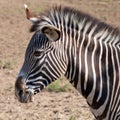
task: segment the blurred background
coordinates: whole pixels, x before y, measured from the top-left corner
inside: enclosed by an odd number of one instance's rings
[[[118,0],[61,0],[0,0],[0,120],[93,120],[93,117],[89,110],[89,109],[84,99],[67,81],[64,77],[61,78],[57,81],[35,96],[35,100],[33,103],[23,104],[19,103],[15,98],[14,91],[14,85],[16,77],[21,67],[24,60],[24,56],[27,45],[33,33],[29,33],[29,29],[32,24],[26,19],[23,4],[26,3],[31,10],[36,13],[42,12],[46,9],[55,5],[64,5],[73,7],[90,14],[95,17],[110,24],[115,26],[120,27],[120,1]]]

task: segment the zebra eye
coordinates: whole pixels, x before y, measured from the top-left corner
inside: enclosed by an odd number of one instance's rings
[[[34,54],[35,57],[38,57],[44,52],[40,51],[35,51]]]

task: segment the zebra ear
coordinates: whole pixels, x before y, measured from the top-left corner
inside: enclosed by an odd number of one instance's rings
[[[57,28],[50,26],[46,26],[41,29],[41,30],[43,34],[45,34],[50,41],[57,41],[60,37],[60,30],[57,29]]]
[[[24,5],[26,16],[26,18],[32,22],[34,24],[39,20],[37,16],[37,15],[31,13],[29,10],[28,6],[25,4]]]

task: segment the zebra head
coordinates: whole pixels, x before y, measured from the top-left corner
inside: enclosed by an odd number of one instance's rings
[[[26,6],[26,11],[27,17],[31,22],[32,20],[33,25],[31,29],[31,31],[35,31],[35,33],[29,43],[26,51],[24,63],[17,77],[17,79],[15,85],[15,94],[20,102],[28,102],[32,101],[33,95],[39,92],[49,84],[53,81],[60,77],[61,75],[65,73],[66,69],[65,57],[59,57],[64,55],[66,54],[61,51],[64,49],[58,48],[62,46],[56,46],[56,42],[57,44],[60,40],[60,30],[51,25],[50,25],[41,19],[36,18],[32,18],[30,15],[28,8]],[[39,29],[37,29],[37,26],[39,26]]]

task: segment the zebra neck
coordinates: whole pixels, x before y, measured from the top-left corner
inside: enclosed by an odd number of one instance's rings
[[[72,50],[68,50],[68,67],[65,75],[70,81],[73,85],[87,100],[87,101],[93,112],[97,114],[94,116],[99,116],[105,117],[108,109],[114,100],[114,96],[116,90],[118,94],[119,92],[120,84],[119,79],[120,81],[120,56],[119,58],[120,53],[120,49],[114,46],[114,47],[110,44],[108,45],[105,41],[104,43],[100,40],[98,40],[94,39],[89,42],[86,38],[79,46],[77,49],[73,48],[70,49]],[[101,108],[103,112],[104,111],[105,111],[104,114],[101,115]],[[98,114],[94,111],[97,109],[98,109]]]

